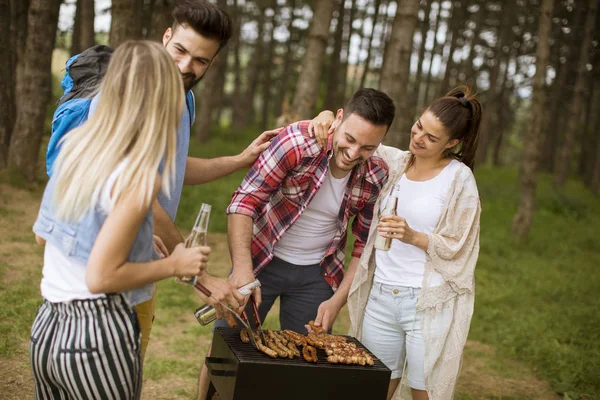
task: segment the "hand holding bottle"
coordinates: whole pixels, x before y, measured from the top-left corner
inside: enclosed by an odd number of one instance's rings
[[[194,279],[205,271],[207,267],[208,257],[211,251],[210,247],[202,246],[187,248],[182,244],[178,244],[175,248],[173,252],[168,258],[171,262],[173,270],[173,275],[179,278],[189,277],[193,277]]]

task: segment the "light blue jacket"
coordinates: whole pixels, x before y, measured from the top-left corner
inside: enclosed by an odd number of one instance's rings
[[[108,215],[98,206],[94,209],[88,210],[79,222],[67,222],[59,220],[55,214],[55,208],[52,201],[57,175],[55,174],[51,178],[46,186],[38,216],[33,227],[33,231],[60,250],[64,255],[80,263],[87,265],[91,251],[99,233]],[[143,221],[127,258],[128,262],[137,262],[142,263],[151,261],[155,257],[153,249],[153,226],[152,209],[150,208]],[[132,306],[150,299],[152,295],[153,284],[149,284],[124,293],[127,302]]]

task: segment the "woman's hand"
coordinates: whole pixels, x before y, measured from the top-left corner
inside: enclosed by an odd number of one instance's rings
[[[308,130],[311,137],[315,137],[318,143],[321,148],[327,148],[329,134],[333,133],[334,129],[333,122],[335,121],[335,117],[334,113],[328,110],[323,111],[316,117],[310,122]]]
[[[414,239],[416,232],[409,226],[404,218],[394,215],[381,216],[380,222],[378,225],[378,233],[381,237],[396,239],[408,244],[411,244]]]
[[[403,242],[417,247],[424,251],[427,251],[429,240],[428,236],[426,234],[412,230],[404,218],[394,215],[386,215],[381,217],[380,222],[377,227],[379,235],[385,238],[397,239]]]
[[[175,248],[173,252],[169,257],[173,270],[173,275],[177,277],[200,276],[207,267],[208,257],[211,251],[210,247],[202,246],[187,248],[182,244],[180,242]]]

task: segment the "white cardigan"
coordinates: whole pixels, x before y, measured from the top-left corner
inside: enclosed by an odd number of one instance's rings
[[[438,224],[433,233],[429,235],[429,245],[427,250],[423,286],[417,304],[417,310],[420,314],[425,347],[425,384],[430,400],[452,399],[459,372],[463,350],[467,337],[474,307],[474,271],[478,256],[481,206],[475,180],[471,170],[463,163],[455,175],[449,190],[447,202],[442,210]],[[376,153],[386,161],[390,168],[389,178],[377,201],[368,239],[347,298],[351,323],[350,334],[361,340],[363,319],[374,276],[375,260],[373,249],[379,217],[380,201],[386,197],[402,174],[411,153],[381,145]],[[406,380],[406,369],[400,385],[394,395],[393,400],[412,399]],[[445,281],[439,286],[430,286],[429,282],[432,271],[437,271]]]

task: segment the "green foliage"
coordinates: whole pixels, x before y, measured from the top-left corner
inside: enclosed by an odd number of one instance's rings
[[[476,310],[471,326],[470,338],[491,344],[507,355],[527,362],[552,384],[553,390],[575,398],[583,395],[594,396],[600,395],[600,383],[597,378],[600,364],[600,299],[597,295],[600,289],[600,275],[596,266],[600,264],[600,255],[597,250],[597,233],[600,227],[600,203],[579,182],[569,182],[564,192],[558,193],[552,189],[549,176],[542,176],[538,191],[537,209],[530,237],[525,243],[516,243],[509,231],[518,201],[517,174],[516,169],[480,169],[476,174],[483,205],[480,255],[476,275]]]
[[[224,214],[229,203],[233,192],[243,180],[247,170],[242,170],[228,176],[200,186],[190,186],[184,187],[176,221],[179,228],[183,230],[188,230],[192,228],[201,203],[208,203],[212,205],[211,219],[209,225],[209,231],[218,232],[227,232],[227,221]],[[193,139],[190,144],[190,155],[207,158],[236,155],[246,148],[262,131],[257,128],[249,128],[246,132],[232,135],[222,129],[214,130],[212,139],[207,144],[200,144]]]
[[[509,231],[518,202],[517,170],[513,168],[480,168],[476,174],[482,202],[481,249],[476,275],[476,309],[471,328],[470,338],[495,346],[500,354],[526,362],[542,376],[550,381],[554,390],[574,398],[584,395],[600,396],[600,386],[596,373],[600,370],[600,299],[600,274],[597,268],[600,263],[600,255],[597,250],[597,233],[600,229],[600,201],[592,195],[578,182],[570,181],[563,193],[552,190],[549,176],[541,176],[538,193],[537,209],[530,237],[525,243],[517,243]],[[180,227],[190,229],[201,202],[211,202],[214,210],[210,230],[226,232],[226,217],[222,212],[228,204],[231,193],[243,179],[244,173],[237,173],[225,179],[195,188],[185,188],[178,218]],[[252,136],[235,142],[217,138],[204,147],[193,145],[192,154],[213,156],[236,153],[249,143]],[[267,324],[276,327],[276,321],[267,320]]]

